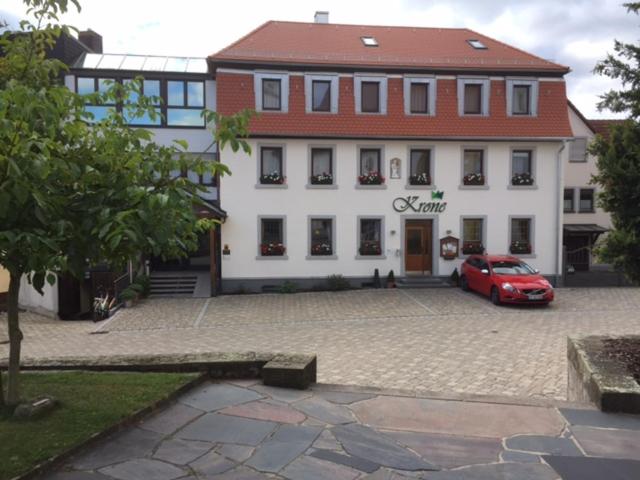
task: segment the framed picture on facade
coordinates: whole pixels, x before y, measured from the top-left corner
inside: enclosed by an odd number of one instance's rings
[[[401,159],[396,157],[390,160],[390,178],[394,179],[398,179],[401,178]]]

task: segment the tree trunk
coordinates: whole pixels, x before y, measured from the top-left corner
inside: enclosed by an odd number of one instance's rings
[[[19,318],[18,301],[20,284],[22,273],[10,272],[10,279],[7,308],[8,316],[8,329],[10,346],[9,355],[7,390],[7,405],[14,406],[18,404],[20,399],[19,384],[20,355],[21,343],[23,336],[19,326]]]
[[[4,392],[4,391],[2,383],[2,369],[0,369],[0,412],[5,405]]]

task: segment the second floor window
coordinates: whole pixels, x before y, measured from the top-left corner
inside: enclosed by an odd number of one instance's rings
[[[432,181],[430,173],[431,153],[430,149],[412,149],[410,152],[410,162],[409,185],[431,185]]]
[[[331,81],[327,80],[312,80],[312,111],[317,112],[331,112]]]
[[[531,87],[528,85],[513,85],[512,102],[512,111],[513,115],[531,115]]]
[[[538,81],[533,79],[517,78],[511,78],[506,80],[506,92],[507,114],[513,116],[533,116],[537,115],[538,91]]]
[[[485,185],[486,180],[484,170],[485,166],[484,155],[484,150],[469,149],[463,151],[463,185],[474,186],[480,186]]]
[[[382,173],[381,156],[382,154],[381,149],[373,148],[364,148],[360,150],[359,176],[358,178],[360,185],[380,185],[385,182]]]
[[[570,188],[564,189],[563,202],[563,209],[564,213],[574,213],[575,209],[574,202],[574,189]]]
[[[333,150],[330,148],[311,148],[311,170],[310,183],[313,185],[333,185]]]
[[[282,109],[281,100],[281,79],[263,78],[262,81],[262,110],[280,111]]]
[[[283,151],[282,147],[260,147],[260,183],[264,185],[283,185],[285,180],[283,169]]]
[[[410,113],[420,113],[424,114],[429,113],[429,84],[422,82],[418,83],[413,81],[410,86]]]
[[[380,113],[380,83],[372,81],[363,81],[361,84],[361,111],[364,113]]]
[[[534,184],[532,150],[514,150],[512,153],[512,172],[511,185],[516,186],[530,186]]]
[[[585,138],[577,137],[571,142],[569,152],[569,161],[574,162],[586,162],[587,158],[587,139]]]
[[[128,123],[132,125],[160,125],[162,121],[160,103],[160,98],[158,98],[158,101],[153,103],[159,107],[155,108],[156,116],[153,120],[148,113],[138,117],[131,116],[131,118],[127,118]],[[145,79],[142,83],[142,95],[149,97],[160,97],[161,93],[160,90],[160,80]],[[138,98],[138,94],[135,92],[131,92],[127,100],[133,103],[137,102]],[[131,83],[133,79],[124,79],[123,82],[124,85]]]
[[[468,83],[464,85],[464,114],[482,114],[482,98],[483,88],[482,84],[476,84]]]
[[[77,77],[77,86],[76,90],[79,95],[87,95],[99,92],[100,93],[105,93],[110,87],[109,83],[116,80],[109,78]],[[93,121],[100,121],[107,117],[109,108],[115,108],[115,103],[99,105],[86,104],[85,111],[92,113],[94,117]]]
[[[594,189],[580,189],[579,194],[579,212],[584,213],[590,213],[594,212]]]
[[[204,108],[204,82],[198,81],[181,81],[171,80],[167,82],[167,126],[179,126],[200,127],[204,127],[204,119],[201,115]]]

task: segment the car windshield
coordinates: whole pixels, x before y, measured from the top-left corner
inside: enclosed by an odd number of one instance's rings
[[[500,275],[531,275],[536,273],[534,269],[526,263],[517,261],[496,261],[491,263],[492,268],[494,273]]]

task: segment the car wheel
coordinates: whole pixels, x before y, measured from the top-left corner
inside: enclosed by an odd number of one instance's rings
[[[502,303],[501,302],[498,289],[494,286],[491,290],[491,294],[490,296],[491,300],[494,305],[499,305]]]
[[[461,289],[466,292],[470,291],[470,290],[466,276],[462,276],[460,280],[461,284]]]

